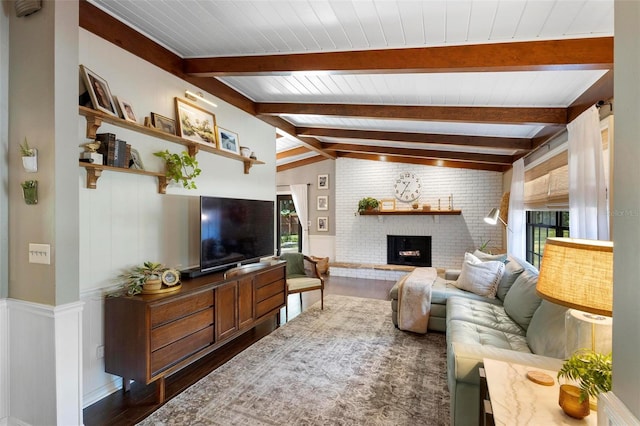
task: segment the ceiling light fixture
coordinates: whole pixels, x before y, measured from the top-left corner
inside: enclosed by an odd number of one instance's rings
[[[197,92],[197,93],[187,90],[185,90],[185,97],[188,99],[196,101],[201,101],[206,103],[212,106],[217,108],[217,104],[214,103],[204,98],[202,92]]]

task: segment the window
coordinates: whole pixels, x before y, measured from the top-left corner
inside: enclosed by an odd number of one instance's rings
[[[278,219],[278,254],[289,252],[302,252],[302,228],[299,222],[294,203],[291,195],[277,195],[279,216]]]
[[[527,211],[526,216],[526,253],[527,261],[535,266],[539,269],[547,237],[569,237],[569,211]]]

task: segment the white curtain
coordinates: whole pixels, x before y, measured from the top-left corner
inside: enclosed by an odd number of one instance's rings
[[[609,227],[607,197],[607,184],[605,180],[599,115],[597,107],[593,106],[567,125],[568,127],[569,200],[570,212],[570,237],[575,238],[580,238],[600,240],[609,240]]]
[[[292,197],[302,230],[302,253],[309,255],[309,243],[308,206],[308,184],[297,184],[291,186]]]
[[[522,259],[526,259],[526,236],[525,221],[524,198],[524,183],[525,179],[524,168],[524,159],[522,158],[513,163],[512,181],[511,185],[509,206],[507,236],[507,250],[509,255]]]

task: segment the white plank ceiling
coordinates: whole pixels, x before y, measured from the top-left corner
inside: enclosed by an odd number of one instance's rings
[[[534,41],[613,37],[613,0],[313,0],[266,1],[90,0],[92,4],[184,59],[325,53],[380,49],[426,48]],[[419,72],[402,69],[380,72],[308,70],[285,72],[221,73],[211,76],[257,104],[320,104],[406,106],[530,108],[568,108],[610,70],[601,67],[579,68],[540,67],[521,71]],[[441,121],[429,119],[405,119],[401,117],[366,117],[286,112],[273,114],[296,128],[312,128],[447,135],[485,136],[534,139],[548,123],[492,123],[490,118],[476,122]],[[400,162],[408,149],[415,149],[418,158],[421,150],[516,156],[525,154],[527,150],[458,144],[419,143],[371,138],[317,136],[315,146],[300,134],[277,138],[278,166],[282,169],[304,164],[312,158],[323,159],[322,148],[342,144],[367,146],[366,152],[375,153],[375,147],[403,148]],[[301,146],[309,148],[305,153],[286,154]]]

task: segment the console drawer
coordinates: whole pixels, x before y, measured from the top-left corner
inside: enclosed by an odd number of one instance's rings
[[[285,292],[280,292],[263,301],[256,303],[256,319],[281,306],[284,306],[285,302]]]
[[[151,337],[150,341],[151,351],[154,351],[160,348],[176,341],[213,324],[214,320],[214,309],[210,308],[205,310],[169,323],[151,330]]]
[[[256,289],[256,302],[258,303],[269,298],[278,293],[284,292],[285,288],[285,283],[284,279],[279,281],[273,282],[260,288]]]
[[[192,313],[213,306],[213,291],[209,290],[175,300],[170,300],[165,303],[154,305],[150,307],[150,322],[152,328],[176,320]]]
[[[255,283],[257,289],[278,280],[284,280],[285,276],[284,274],[285,268],[280,268],[269,271],[257,274],[255,278]]]
[[[214,343],[214,328],[212,324],[211,326],[192,334],[151,353],[151,363],[150,367],[152,376],[156,374],[205,347]]]

